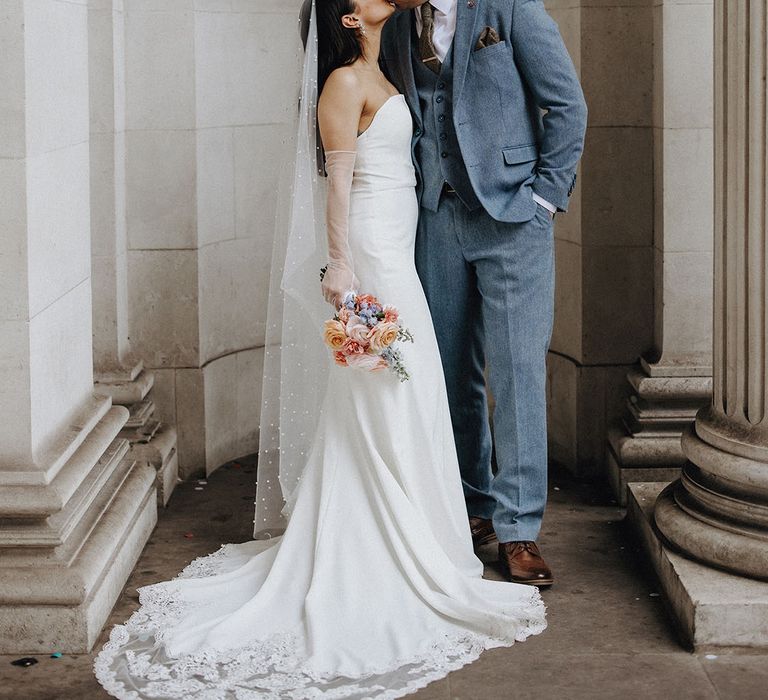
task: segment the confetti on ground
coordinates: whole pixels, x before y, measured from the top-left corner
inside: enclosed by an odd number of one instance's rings
[[[33,657],[24,657],[15,660],[11,662],[11,665],[22,667],[26,668],[38,663],[37,659]]]
[[[649,596],[652,597],[658,597],[661,595],[658,593],[650,593]]]
[[[718,656],[714,654],[708,654],[704,657],[709,660],[713,660],[718,658]]]
[[[196,482],[200,485],[207,485],[207,480],[199,480]]]
[[[190,532],[184,534],[184,537],[188,539],[194,538],[194,534]]]
[[[55,652],[51,654],[50,658],[57,659],[62,658],[62,656],[63,656],[61,652]]]
[[[204,489],[204,488],[199,486],[194,488],[195,491],[203,491]]]

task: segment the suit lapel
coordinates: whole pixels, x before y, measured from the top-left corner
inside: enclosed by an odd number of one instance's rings
[[[406,16],[398,18],[400,22],[396,28],[397,52],[401,76],[403,81],[406,99],[413,114],[420,116],[419,101],[412,61],[412,33],[413,11],[409,11],[402,13]]]
[[[457,0],[457,20],[453,46],[454,76],[454,104],[458,103],[464,85],[470,53],[475,35],[475,26],[481,0],[476,0],[471,3],[461,0]]]

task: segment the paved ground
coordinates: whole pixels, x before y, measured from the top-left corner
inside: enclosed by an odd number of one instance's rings
[[[595,485],[580,484],[554,476],[550,492],[550,504],[540,543],[557,576],[557,584],[545,593],[549,625],[548,631],[512,648],[486,652],[479,661],[412,696],[416,700],[553,700],[628,700],[652,698],[746,700],[768,698],[768,654],[722,652],[691,654],[680,645],[651,575],[643,567],[640,555],[627,536],[622,522],[623,514]],[[214,550],[222,543],[249,539],[252,525],[254,468],[248,460],[222,467],[202,488],[195,482],[179,485],[112,615],[108,627],[125,619],[136,606],[135,587],[173,577],[190,559]],[[39,654],[39,664],[25,669],[9,665],[13,657],[0,657],[0,698],[18,700],[92,700],[108,698],[91,675],[91,657],[87,655],[51,659]],[[486,575],[499,576],[491,565]]]

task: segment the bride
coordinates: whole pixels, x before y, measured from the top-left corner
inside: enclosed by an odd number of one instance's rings
[[[478,657],[484,649],[511,645],[545,629],[545,611],[537,587],[483,580],[483,566],[473,551],[437,343],[427,305],[413,261],[418,209],[411,153],[412,123],[407,104],[377,66],[381,29],[395,9],[387,0],[317,0],[313,5],[306,53],[303,116],[314,134],[313,93],[321,92],[317,110],[328,175],[326,220],[328,265],[321,287],[324,298],[336,306],[350,288],[369,293],[398,308],[415,341],[401,349],[411,379],[402,383],[390,372],[367,372],[333,365],[327,354],[327,380],[311,446],[304,457],[298,487],[285,494],[291,518],[282,537],[227,546],[190,564],[176,579],[139,588],[141,607],[124,625],[117,625],[95,661],[95,676],[110,694],[119,698],[235,698],[239,699],[396,698],[412,693]],[[307,170],[315,155],[306,151],[296,166]],[[291,441],[291,426],[281,426],[283,442]],[[310,334],[319,337],[322,318]]]

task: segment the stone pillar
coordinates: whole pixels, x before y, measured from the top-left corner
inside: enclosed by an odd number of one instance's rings
[[[129,412],[93,392],[89,166],[88,41],[87,8],[84,4],[43,0],[27,2],[4,2],[0,14],[0,82],[4,96],[0,103],[0,331],[0,653],[61,651],[88,652],[154,525],[156,517],[154,472],[128,455],[128,442],[119,436]]]
[[[768,289],[767,198],[768,185],[766,156],[767,134],[766,55],[768,51],[766,3],[743,0],[715,0],[715,305],[713,398],[710,404],[698,412],[695,423],[684,435],[683,447],[687,460],[681,478],[663,491],[656,503],[655,522],[664,536],[683,552],[710,565],[750,577],[768,580]]]
[[[670,481],[676,479],[685,460],[681,446],[681,433],[711,396],[712,272],[712,234],[713,196],[711,179],[701,175],[712,171],[713,154],[712,135],[712,0],[690,4],[664,0],[653,6],[653,171],[654,197],[647,205],[653,212],[654,289],[653,294],[654,322],[653,345],[626,376],[630,392],[621,417],[610,428],[607,455],[608,476],[619,503],[626,504],[627,484],[632,481]]]
[[[132,352],[129,336],[128,311],[125,162],[125,38],[123,0],[89,0],[88,20],[89,42],[90,161],[92,279],[93,301],[93,341],[95,389],[98,394],[111,397],[113,403],[126,406],[131,414],[121,435],[128,439],[136,459],[149,462],[156,469],[158,501],[160,505],[166,505],[178,480],[177,440],[175,427],[159,421],[152,393],[155,377]]]

